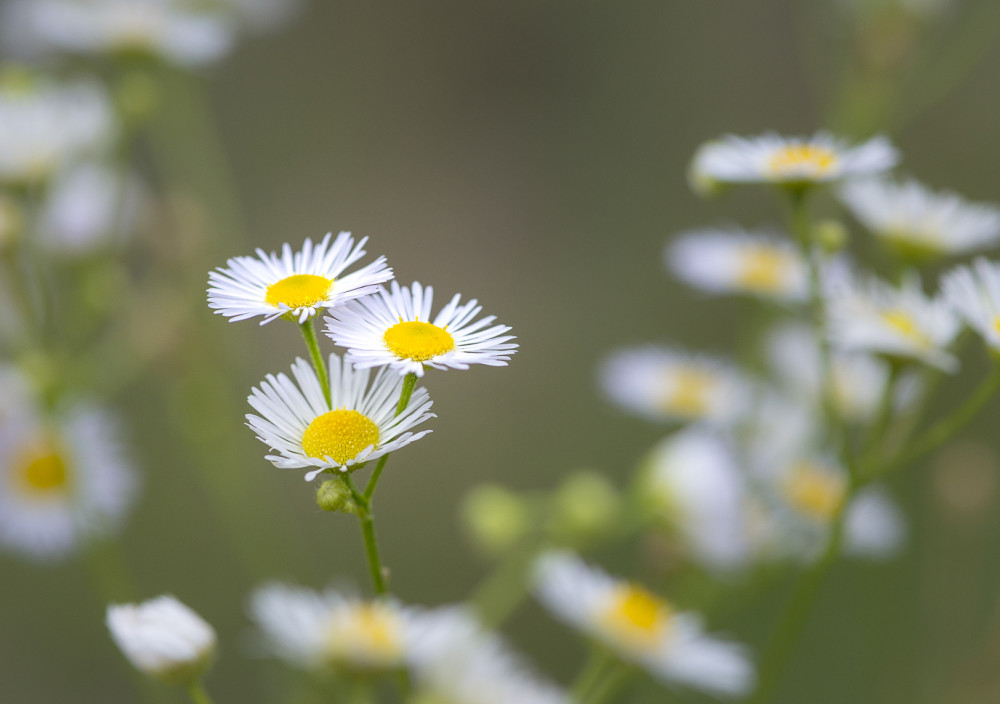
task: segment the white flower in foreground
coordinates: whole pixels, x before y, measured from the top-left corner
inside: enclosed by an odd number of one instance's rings
[[[389,670],[402,667],[414,616],[414,611],[389,600],[366,601],[331,590],[321,592],[274,582],[257,589],[251,597],[250,613],[265,638],[265,646],[270,653],[296,667],[307,669],[334,667],[358,671]]]
[[[73,409],[47,424],[29,412],[0,417],[0,543],[23,554],[40,559],[54,559],[65,555],[92,538],[115,530],[132,505],[137,483],[134,473],[125,460],[115,424],[105,413],[93,408],[81,406]]]
[[[1000,264],[979,257],[971,266],[961,266],[951,271],[943,278],[942,285],[943,295],[954,311],[973,329],[981,336],[992,350],[1000,353]]]
[[[49,179],[64,166],[107,145],[114,132],[112,111],[104,91],[95,83],[84,81],[61,84],[36,79],[27,74],[3,75],[0,81],[0,182],[31,185]]]
[[[677,612],[670,604],[637,585],[614,579],[567,553],[550,553],[540,558],[535,567],[535,590],[541,602],[563,621],[605,644],[622,658],[639,664],[668,684],[681,684],[723,696],[739,696],[751,690],[755,680],[754,669],[742,646],[706,635],[699,617],[693,613]]]
[[[877,279],[837,287],[829,293],[828,302],[830,339],[833,345],[844,350],[878,353],[890,358],[916,360],[952,373],[958,368],[958,361],[947,349],[959,332],[960,323],[942,298],[930,298],[924,294],[919,277],[914,274],[905,277],[901,285],[897,288]]]
[[[742,293],[786,301],[803,301],[807,293],[807,266],[790,242],[773,236],[745,232],[737,229],[727,230],[706,229],[688,232],[669,242],[666,251],[667,265],[676,276],[693,287],[713,294]]]
[[[658,443],[643,462],[642,495],[649,502],[660,517],[678,530],[696,560],[713,570],[730,570],[744,565],[749,553],[745,532],[744,496],[746,489],[744,479],[729,447],[718,435],[706,429],[693,427],[674,434]]]
[[[333,353],[328,360],[332,403],[328,407],[317,375],[309,363],[299,358],[292,366],[293,381],[284,374],[269,375],[259,388],[253,389],[247,401],[260,415],[247,414],[248,425],[260,440],[280,454],[266,456],[278,468],[317,467],[305,475],[308,482],[328,468],[346,472],[418,440],[431,431],[412,432],[412,428],[435,415],[429,412],[432,405],[425,388],[415,389],[405,410],[396,417],[395,413],[404,379],[386,369],[379,369],[369,387],[370,374],[369,370],[355,370]]]
[[[108,605],[106,622],[115,643],[135,668],[148,675],[174,684],[187,685],[197,681],[211,661],[216,649],[216,635],[214,629],[195,612],[172,596],[166,595],[138,604]]]
[[[975,250],[993,246],[1000,242],[1000,209],[992,205],[969,203],[953,193],[932,191],[916,181],[895,182],[890,180],[880,179],[852,182],[844,185],[840,191],[841,200],[858,220],[884,242],[900,253],[921,256],[961,255]]]
[[[798,186],[877,174],[893,168],[898,161],[898,153],[886,138],[877,137],[857,146],[823,132],[807,138],[788,138],[772,133],[757,137],[747,138],[730,135],[702,146],[695,155],[691,168],[692,182],[696,184],[764,182]]]
[[[111,55],[136,54],[152,56],[182,66],[194,66],[217,60],[229,52],[235,39],[236,27],[233,21],[217,10],[182,0],[12,0],[4,10],[0,20],[5,26],[5,40],[25,52]]]
[[[208,295],[209,307],[234,322],[263,315],[262,325],[286,314],[301,324],[323,310],[378,291],[378,285],[391,279],[393,275],[383,256],[351,274],[342,275],[345,270],[364,256],[367,238],[362,238],[356,245],[349,232],[341,232],[331,244],[332,233],[328,233],[317,246],[308,238],[300,251],[294,252],[286,242],[280,255],[257,249],[257,257],[243,256],[230,259],[226,266],[210,273]]]
[[[487,316],[476,320],[482,309],[474,298],[462,305],[458,293],[433,317],[432,312],[433,289],[414,282],[410,288],[402,288],[393,280],[390,292],[380,287],[377,295],[359,299],[332,311],[332,316],[326,318],[328,335],[337,345],[349,349],[344,357],[358,369],[387,365],[401,374],[414,373],[422,377],[426,368],[467,370],[472,363],[504,367],[519,345],[510,342],[515,337],[505,334],[512,328],[504,325],[492,325],[496,316]]]
[[[696,356],[666,348],[650,346],[620,350],[604,361],[600,371],[600,383],[607,396],[627,410],[653,421],[682,421],[705,420],[722,423],[732,421],[742,413],[748,398],[748,384],[735,368],[707,356]]]
[[[417,700],[446,704],[571,704],[568,696],[554,686],[534,676],[517,656],[511,653],[500,638],[485,631],[464,608],[452,607],[438,609],[421,614],[416,620],[408,648],[408,659],[418,692]]]

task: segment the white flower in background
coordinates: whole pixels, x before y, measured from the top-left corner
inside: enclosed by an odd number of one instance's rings
[[[803,301],[807,293],[807,266],[790,242],[770,235],[751,233],[736,229],[726,230],[706,229],[685,233],[668,243],[666,250],[667,265],[677,277],[693,287],[713,294],[742,293],[785,301]]]
[[[257,249],[257,257],[242,256],[229,259],[226,266],[210,273],[208,295],[209,307],[234,322],[260,316],[264,316],[263,324],[286,315],[302,324],[320,311],[378,291],[378,285],[391,279],[393,275],[383,256],[353,273],[342,275],[345,270],[364,256],[367,238],[362,238],[356,245],[349,232],[341,232],[331,244],[332,233],[328,233],[317,246],[308,238],[300,251],[294,252],[286,242],[280,255]]]
[[[135,668],[148,675],[172,683],[188,685],[198,680],[213,658],[217,641],[214,629],[195,612],[172,596],[166,595],[138,604],[108,605],[106,622],[115,643]]]
[[[691,169],[691,179],[694,184],[765,182],[788,185],[803,185],[829,182],[878,174],[894,167],[898,161],[898,153],[886,138],[878,137],[856,146],[826,133],[821,132],[809,138],[785,137],[772,133],[757,137],[747,138],[730,135],[703,145],[695,155]]]
[[[284,374],[269,375],[259,388],[253,389],[248,401],[260,415],[247,414],[248,425],[260,440],[280,454],[266,456],[278,468],[318,467],[305,475],[308,482],[328,468],[346,472],[418,440],[431,431],[411,432],[414,427],[435,415],[429,412],[432,405],[425,388],[415,389],[406,408],[397,417],[395,413],[404,379],[387,369],[379,369],[369,387],[370,374],[369,370],[355,370],[333,353],[328,360],[332,402],[328,406],[318,376],[308,362],[298,358],[292,366],[293,381]]]
[[[195,66],[215,61],[229,52],[235,40],[237,27],[232,18],[205,3],[201,5],[183,0],[10,0],[4,8],[0,20],[5,27],[4,40],[14,52],[29,55],[58,53],[110,55],[133,54],[148,55],[182,66]]]
[[[916,181],[897,182],[880,179],[852,182],[844,185],[840,191],[840,199],[863,225],[890,247],[904,255],[925,256],[959,255],[994,246],[1000,241],[1000,209],[992,205],[969,203],[953,193],[932,191]]]
[[[745,533],[746,516],[744,510],[745,482],[730,448],[718,435],[704,428],[692,427],[672,435],[657,444],[643,462],[641,478],[642,496],[651,504],[657,515],[674,527],[680,534],[695,560],[714,570],[729,570],[743,566],[750,552]]]
[[[696,356],[666,348],[649,346],[620,350],[605,361],[600,369],[600,384],[609,398],[627,410],[653,421],[684,421],[705,420],[718,423],[729,422],[740,416],[745,409],[749,394],[748,384],[736,369],[725,363],[706,356]]]
[[[300,12],[305,0],[212,0],[211,4],[221,12],[230,14],[245,27],[254,32],[264,32],[273,30],[288,22]]]
[[[294,666],[305,669],[335,667],[358,671],[390,670],[402,667],[415,613],[391,600],[366,601],[331,590],[320,592],[274,582],[257,589],[250,599],[250,613],[263,635],[268,652]]]
[[[877,486],[870,486],[858,492],[847,508],[845,520],[844,551],[851,556],[873,559],[885,559],[897,553],[905,541],[907,530],[903,514],[884,488]]]
[[[0,77],[0,182],[19,184],[35,184],[48,179],[67,164],[107,146],[114,133],[113,113],[105,94],[98,84],[87,81],[68,82],[61,84],[34,78],[30,74],[9,72]]]
[[[942,280],[943,295],[952,308],[965,322],[981,336],[992,350],[1000,353],[1000,264],[979,257],[971,266],[961,266],[948,273]]]
[[[847,497],[849,481],[845,471],[837,464],[827,458],[819,457],[799,459],[778,469],[775,476],[776,487],[785,504],[804,520],[823,526],[829,525],[840,512]]]
[[[418,693],[415,701],[427,701],[444,704],[571,704],[568,696],[557,688],[533,675],[517,656],[511,653],[500,638],[484,630],[464,608],[452,607],[425,612],[417,618],[407,647],[408,659]]]
[[[940,15],[954,6],[954,0],[841,0],[840,5],[863,18],[874,15],[876,18],[881,10],[901,9],[923,19],[932,19]]]
[[[834,346],[845,350],[877,353],[891,358],[916,360],[949,372],[957,370],[958,361],[947,349],[959,332],[960,323],[943,299],[929,297],[924,294],[919,276],[912,274],[905,277],[898,288],[876,279],[840,286],[829,293],[828,302],[830,340]]]
[[[541,602],[560,619],[609,647],[623,659],[638,663],[667,684],[681,684],[722,696],[741,696],[751,689],[755,680],[754,668],[740,645],[705,635],[700,617],[692,613],[678,612],[670,604],[635,584],[614,579],[567,553],[548,553],[538,560],[534,573],[535,590]]]
[[[123,519],[133,502],[138,481],[124,457],[116,425],[103,411],[87,406],[77,406],[47,424],[29,411],[0,416],[0,542],[13,550],[40,559],[56,559],[72,551],[91,538],[113,531]]]
[[[390,292],[380,287],[378,294],[356,300],[345,306],[333,309],[331,317],[326,318],[328,336],[339,346],[347,348],[345,359],[359,369],[387,365],[401,374],[414,373],[422,377],[426,368],[467,370],[471,364],[505,366],[518,346],[507,333],[512,328],[504,325],[493,325],[495,315],[476,319],[482,309],[474,298],[462,305],[458,293],[434,317],[432,313],[433,289],[414,282],[410,288],[402,288],[393,280]]]

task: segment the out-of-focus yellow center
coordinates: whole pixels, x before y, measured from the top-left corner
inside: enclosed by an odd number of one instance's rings
[[[742,286],[752,290],[774,292],[781,289],[785,280],[785,274],[788,264],[788,258],[784,252],[764,247],[753,247],[744,252],[739,268],[738,277],[738,283]]]
[[[15,463],[16,470],[22,486],[32,493],[41,494],[60,492],[67,488],[69,481],[69,473],[65,461],[60,454],[50,447],[44,445],[40,447],[34,447],[25,452]]]
[[[366,416],[355,410],[340,409],[331,411],[319,416],[311,422],[304,432],[302,440],[303,451],[309,456],[318,459],[330,458],[338,464],[343,464],[354,458],[364,449],[377,443],[379,439],[379,431],[377,425]]]
[[[846,488],[842,478],[828,471],[807,465],[801,465],[795,469],[785,485],[785,494],[790,504],[800,512],[812,518],[825,522],[833,519],[846,498]]]
[[[668,604],[641,587],[629,584],[619,587],[614,594],[610,604],[603,616],[606,626],[618,635],[634,641],[649,642],[658,638],[669,624],[672,614],[672,609]]]
[[[802,143],[788,145],[778,151],[770,157],[768,164],[769,171],[776,176],[796,175],[811,176],[820,176],[829,173],[837,162],[837,154],[828,148],[815,145]]]
[[[683,368],[676,371],[671,377],[671,389],[664,402],[664,406],[667,411],[690,417],[699,417],[705,415],[708,410],[710,393],[715,384],[715,377],[699,369],[691,368]]]
[[[293,309],[315,305],[325,300],[333,283],[332,279],[310,274],[299,274],[288,277],[268,286],[265,298],[266,303],[275,306],[284,305]]]
[[[394,325],[385,332],[384,340],[389,350],[399,358],[422,362],[455,349],[454,337],[445,329],[426,322],[408,321]]]
[[[342,618],[335,621],[330,633],[330,645],[335,656],[348,659],[357,658],[368,661],[393,661],[402,656],[402,646],[399,620],[391,609],[381,604],[369,603],[358,605]]]
[[[911,314],[903,310],[896,309],[887,311],[882,314],[882,320],[897,332],[910,339],[921,344],[928,345],[929,341],[926,335],[922,332],[914,318]]]
[[[993,327],[995,331],[999,334],[1000,334],[1000,317],[996,317],[993,321]]]

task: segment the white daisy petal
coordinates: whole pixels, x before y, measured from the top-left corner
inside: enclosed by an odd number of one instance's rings
[[[979,257],[971,266],[961,266],[951,271],[943,278],[942,289],[945,299],[958,316],[982,337],[986,343],[992,350],[1000,352],[1000,264]]]

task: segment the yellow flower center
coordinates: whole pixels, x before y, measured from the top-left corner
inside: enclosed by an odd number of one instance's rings
[[[798,466],[785,484],[786,498],[792,506],[805,515],[826,522],[833,519],[846,497],[846,489],[843,479],[830,472],[807,465]]]
[[[617,635],[633,641],[637,640],[646,643],[656,640],[670,621],[672,616],[672,609],[667,603],[641,587],[634,585],[624,585],[617,589],[603,619],[606,625]]]
[[[69,473],[64,459],[52,447],[44,446],[34,447],[25,452],[14,465],[22,486],[32,493],[37,494],[57,493],[65,490],[69,482]]]
[[[739,284],[749,289],[768,292],[772,292],[780,290],[785,279],[784,275],[788,265],[788,259],[785,253],[777,250],[763,247],[755,247],[746,251],[740,264],[737,280]]]
[[[925,346],[931,343],[920,329],[912,315],[905,311],[896,309],[887,311],[882,314],[882,319],[892,328],[904,336]]]
[[[708,396],[716,381],[713,376],[699,369],[689,368],[677,370],[671,377],[671,389],[664,403],[665,410],[689,417],[699,417],[705,415],[708,410]]]
[[[303,451],[310,457],[323,460],[330,458],[338,464],[343,464],[354,458],[364,449],[377,443],[379,439],[379,430],[376,424],[366,416],[355,410],[340,409],[328,412],[315,418],[305,430],[302,440]]]
[[[378,665],[394,664],[402,655],[403,649],[400,634],[400,625],[394,612],[384,605],[371,603],[358,605],[332,623],[328,635],[329,653],[335,661],[344,660],[356,665]]]
[[[389,350],[398,357],[405,359],[422,362],[455,349],[454,337],[445,329],[426,322],[410,321],[395,324],[385,332],[384,340]]]
[[[333,283],[333,280],[320,276],[308,274],[300,274],[287,277],[267,287],[265,302],[273,306],[278,306],[282,304],[293,309],[315,305],[325,300]]]
[[[789,145],[779,150],[769,158],[768,167],[771,173],[777,176],[797,175],[812,176],[821,176],[831,172],[837,161],[836,153],[825,147],[803,143]]]

